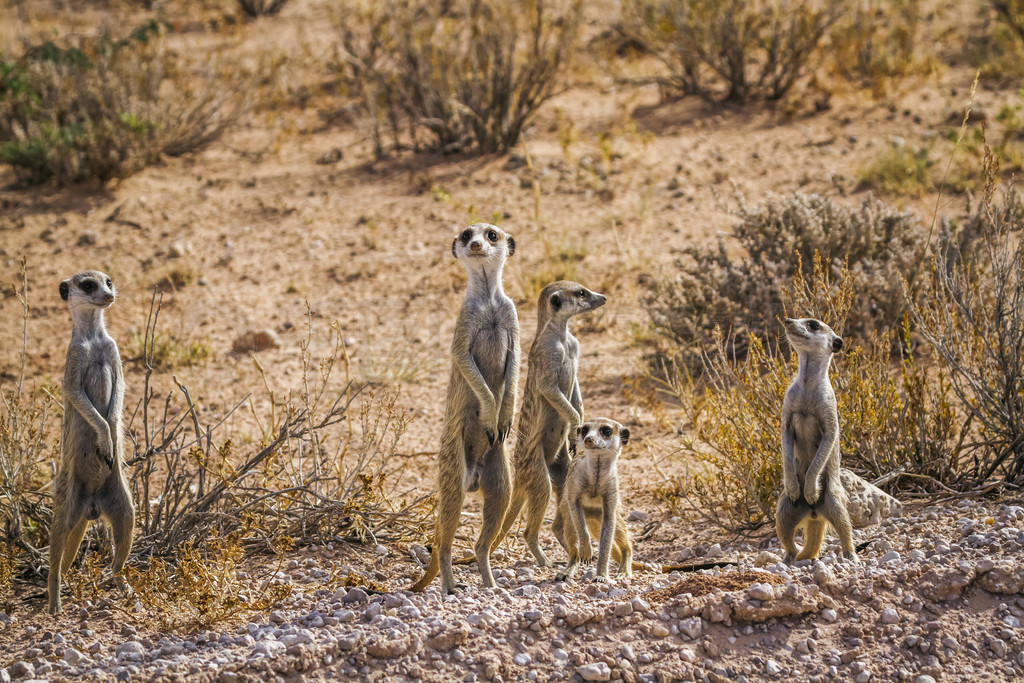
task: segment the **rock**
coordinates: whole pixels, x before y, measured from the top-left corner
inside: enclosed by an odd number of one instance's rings
[[[899,562],[901,558],[900,554],[895,550],[889,550],[879,559],[879,563],[884,564],[894,564]]]
[[[604,662],[597,662],[582,665],[577,667],[576,672],[584,681],[609,681],[611,678],[611,671],[608,665]]]
[[[329,165],[337,163],[343,159],[343,152],[338,148],[332,148],[321,156],[316,163],[320,165]]]
[[[989,643],[988,647],[996,657],[1001,659],[1005,657],[1007,653],[1007,645],[1002,639],[996,638]]]
[[[862,528],[880,523],[883,519],[893,516],[899,516],[902,512],[902,503],[869,482],[847,469],[840,469],[840,480],[848,495],[848,510],[854,527]]]
[[[627,522],[645,522],[649,516],[647,512],[640,510],[632,510],[627,517]]]
[[[926,674],[921,674],[914,678],[914,683],[936,683],[936,679],[931,676]]]
[[[433,632],[425,641],[428,647],[437,650],[448,651],[466,642],[470,633],[470,629],[467,623],[459,622],[454,624],[442,625]]]
[[[721,547],[720,543],[715,543],[709,548],[705,554],[705,558],[712,559],[717,558],[723,556],[723,551]]]
[[[140,661],[146,654],[146,650],[141,643],[134,641],[127,641],[117,646],[115,652],[115,656],[120,660],[122,659],[130,661]]]
[[[517,653],[513,658],[513,663],[519,666],[527,666],[532,660],[531,656],[526,653]]]
[[[664,638],[669,636],[671,632],[664,624],[658,623],[652,627],[651,633],[654,637],[659,638]]]
[[[702,620],[698,617],[688,619],[684,620],[679,623],[679,630],[692,639],[695,639],[699,637],[702,631]]]
[[[282,641],[272,640],[267,639],[256,643],[253,648],[254,654],[266,657],[274,657],[284,654],[287,647]]]
[[[192,246],[190,242],[184,239],[180,238],[169,244],[168,255],[172,258],[180,258],[191,252]]]
[[[368,640],[366,644],[366,651],[373,656],[382,659],[389,659],[403,655],[409,649],[410,641],[408,637],[404,636],[400,636],[396,638],[389,638],[382,636]]]
[[[769,601],[775,599],[775,592],[773,587],[771,584],[763,583],[756,583],[748,589],[748,596],[753,599],[764,601]]]
[[[959,567],[936,566],[921,577],[917,582],[917,586],[920,593],[930,600],[937,601],[948,601],[953,600],[960,596],[962,590],[971,583],[974,577],[974,571],[969,567],[965,570]]]
[[[882,611],[880,619],[883,624],[894,624],[899,623],[900,619],[898,612],[892,608],[887,608]]]
[[[282,635],[279,640],[286,648],[294,647],[293,646],[313,643],[315,639],[311,631],[304,629],[299,629],[298,632]]]
[[[30,678],[34,676],[35,668],[31,663],[24,661],[18,661],[9,666],[8,673],[14,678],[26,677]]]
[[[770,675],[776,675],[782,673],[783,669],[781,665],[774,660],[768,659],[765,666],[765,671]]]
[[[633,609],[632,605],[628,602],[620,602],[615,605],[613,612],[614,616],[619,617],[627,616],[633,613]]]
[[[535,598],[540,597],[542,593],[541,589],[535,585],[527,584],[518,587],[511,591],[512,595],[520,597]]]
[[[256,352],[271,348],[277,348],[282,345],[278,336],[273,330],[266,329],[257,331],[248,331],[238,336],[233,343],[232,348],[234,352],[239,353]]]
[[[94,231],[89,230],[80,234],[76,242],[76,246],[83,247],[96,245],[98,238],[98,234]]]
[[[1012,564],[1005,562],[1001,562],[978,576],[977,583],[980,587],[992,593],[1012,595],[1024,592],[1024,573],[1014,569]],[[979,562],[979,570],[981,570],[981,562]]]
[[[272,623],[279,624],[285,623],[287,620],[287,616],[283,612],[278,610],[273,610],[270,614],[269,618]]]
[[[754,567],[763,567],[778,563],[781,559],[779,555],[767,550],[764,550],[759,552],[755,558],[754,563]]]
[[[63,659],[72,667],[77,667],[85,658],[83,654],[74,648],[65,648],[63,655]]]

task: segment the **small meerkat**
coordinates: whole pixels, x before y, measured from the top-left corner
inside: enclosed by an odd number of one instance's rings
[[[61,611],[60,586],[62,572],[69,568],[76,556],[89,522],[102,517],[111,527],[114,544],[112,570],[119,587],[126,590],[119,574],[131,549],[135,517],[133,501],[123,470],[122,412],[124,393],[123,369],[116,344],[105,329],[104,310],[113,304],[116,294],[111,278],[95,270],[80,273],[60,283],[59,290],[62,299],[68,302],[72,319],[72,336],[67,352],[63,382],[64,410],[62,428],[62,463],[55,480],[53,520],[50,527],[49,600],[48,610],[53,614]]]
[[[571,457],[570,437],[585,418],[577,373],[580,343],[569,330],[568,324],[570,317],[599,308],[605,304],[607,298],[572,281],[559,281],[546,286],[539,295],[537,332],[529,353],[528,370],[513,462],[514,479],[512,501],[495,545],[507,536],[523,505],[527,503],[527,520],[524,537],[538,564],[545,567],[554,566],[540,547],[539,533],[553,486],[559,501]],[[557,538],[564,544],[564,519],[557,505],[553,528]]]
[[[484,586],[495,586],[490,566],[491,549],[505,516],[511,495],[511,473],[504,440],[510,431],[515,410],[519,368],[519,325],[514,303],[502,290],[502,273],[505,262],[515,251],[515,242],[511,235],[491,224],[477,223],[461,231],[452,242],[452,253],[465,267],[468,277],[467,291],[458,316],[452,347],[452,365],[447,392],[444,421],[438,458],[438,503],[433,549],[426,573],[410,590],[423,591],[440,570],[443,590],[452,594],[456,589],[452,566],[452,543],[458,526],[466,492],[481,490],[484,499],[482,529],[474,550]]]
[[[629,430],[617,422],[606,418],[597,418],[583,423],[577,430],[576,456],[570,462],[560,503],[569,522],[564,528],[565,541],[569,552],[569,562],[558,580],[572,580],[580,563],[590,564],[593,560],[590,534],[599,535],[599,553],[595,581],[608,581],[609,561],[613,555],[618,563],[618,575],[624,577],[632,576],[632,542],[620,507],[617,463],[622,447],[629,441]]]
[[[827,521],[839,534],[843,557],[857,562],[846,495],[840,480],[840,435],[836,397],[829,378],[832,356],[843,348],[843,341],[829,326],[813,318],[785,318],[786,337],[799,358],[798,373],[786,392],[782,410],[782,461],[784,488],[777,505],[776,532],[786,552],[785,562],[816,558],[820,551]],[[798,527],[804,530],[804,547],[799,551],[793,538]]]

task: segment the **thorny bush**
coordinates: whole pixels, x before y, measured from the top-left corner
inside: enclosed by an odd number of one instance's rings
[[[581,13],[581,0],[515,2],[511,0],[454,0],[450,2],[428,2],[424,0],[384,0],[353,13],[343,32],[344,68],[349,84],[364,106],[378,157],[386,153],[385,135],[390,135],[394,149],[408,146],[446,153],[471,150],[480,153],[505,152],[516,144],[525,125],[541,104],[555,93],[576,41]]]

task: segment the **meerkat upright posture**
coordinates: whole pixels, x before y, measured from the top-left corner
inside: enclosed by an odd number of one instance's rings
[[[570,557],[564,573],[559,576],[559,580],[572,580],[579,563],[590,564],[592,560],[591,533],[600,537],[596,581],[608,581],[609,558],[614,556],[618,564],[618,576],[632,576],[632,542],[620,507],[617,463],[622,447],[629,441],[629,431],[619,423],[606,418],[597,418],[586,422],[577,429],[577,453],[570,463],[560,503],[569,522],[564,529],[565,539]]]
[[[410,589],[422,591],[440,570],[443,589],[450,594],[456,590],[452,566],[452,545],[466,493],[481,489],[484,500],[482,530],[474,548],[484,587],[495,586],[490,566],[491,547],[505,517],[511,494],[511,471],[504,441],[511,429],[516,400],[519,364],[519,326],[514,302],[503,292],[501,277],[505,261],[515,250],[514,238],[495,226],[479,222],[463,230],[452,243],[452,254],[462,262],[468,274],[467,292],[458,317],[452,347],[452,367],[447,392],[444,422],[438,458],[438,490],[437,515],[433,549],[426,575]]]
[[[843,348],[843,340],[825,324],[812,318],[785,319],[787,339],[798,356],[799,366],[798,373],[785,394],[782,412],[782,458],[784,489],[777,506],[776,529],[780,541],[786,552],[785,562],[815,558],[819,554],[824,536],[826,522],[830,523],[839,535],[843,556],[853,561],[857,559],[852,537],[852,524],[847,508],[847,497],[840,480],[840,436],[836,397],[828,375],[832,356]],[[799,552],[793,537],[798,528],[803,528],[804,546]]]
[[[124,589],[119,574],[131,549],[135,517],[133,502],[123,471],[123,438],[121,422],[124,393],[123,371],[116,343],[105,330],[104,312],[115,300],[115,291],[110,278],[100,271],[85,271],[59,284],[61,298],[68,302],[72,318],[72,337],[68,348],[63,382],[64,410],[62,428],[62,463],[55,482],[53,519],[50,528],[49,611],[54,614],[61,610],[60,587],[62,572],[70,566],[76,556],[89,522],[102,517],[111,527],[114,547],[112,569],[119,586]]]
[[[512,501],[496,544],[507,535],[525,502],[527,506],[527,524],[523,535],[538,564],[547,567],[553,566],[539,545],[539,533],[553,486],[559,501],[570,460],[570,435],[574,438],[576,429],[583,421],[583,407],[577,374],[579,343],[569,330],[568,323],[572,316],[596,309],[605,304],[607,298],[571,281],[558,281],[545,287],[539,296],[537,332],[529,352],[528,371],[513,462],[514,477]],[[564,542],[563,529],[564,521],[558,506],[554,522],[554,531],[560,542]]]

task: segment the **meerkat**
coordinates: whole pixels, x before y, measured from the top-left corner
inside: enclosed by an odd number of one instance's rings
[[[813,318],[785,318],[786,337],[799,358],[798,373],[785,394],[782,411],[782,461],[784,488],[777,505],[776,532],[786,552],[785,562],[816,558],[820,551],[827,521],[839,535],[843,557],[858,561],[853,542],[851,521],[847,506],[847,495],[840,480],[840,434],[836,398],[829,377],[832,356],[843,348],[843,340],[827,325]],[[799,551],[793,538],[798,527],[803,529],[804,547]]]
[[[568,323],[571,317],[604,306],[607,298],[574,282],[559,281],[546,286],[539,295],[537,332],[529,352],[527,377],[519,422],[518,435],[513,463],[513,491],[511,504],[495,545],[506,537],[525,503],[527,507],[527,520],[524,537],[539,566],[553,567],[540,545],[539,533],[553,487],[559,501],[571,457],[570,438],[585,419],[577,372],[580,343],[569,330]],[[553,528],[557,538],[564,546],[563,519],[560,506],[556,506]]]
[[[484,587],[495,586],[490,566],[491,548],[503,522],[511,495],[511,473],[504,440],[511,430],[517,396],[519,365],[519,327],[515,305],[502,288],[502,271],[508,257],[515,253],[515,242],[512,236],[492,224],[478,223],[463,230],[452,242],[452,253],[465,267],[468,277],[467,291],[458,316],[452,347],[452,361],[438,461],[438,504],[433,549],[426,573],[410,590],[422,591],[440,570],[443,590],[452,594],[456,589],[452,566],[452,545],[466,493],[481,490],[483,497],[483,522],[475,552]]]
[[[626,578],[632,576],[632,542],[620,506],[617,462],[622,448],[629,440],[629,430],[617,422],[606,418],[597,418],[583,423],[576,431],[576,455],[569,464],[560,503],[568,523],[563,527],[570,558],[564,572],[558,576],[558,580],[572,580],[580,563],[590,564],[593,559],[590,534],[599,535],[599,551],[595,581],[603,582],[608,580],[609,560],[613,555],[618,563],[618,575]]]
[[[60,586],[61,575],[75,559],[89,522],[102,518],[110,525],[113,538],[112,570],[119,587],[126,589],[119,575],[131,548],[135,517],[133,501],[123,470],[122,412],[124,393],[123,371],[116,343],[105,330],[104,311],[114,303],[116,293],[110,278],[100,271],[85,271],[60,283],[59,292],[70,308],[72,320],[72,336],[67,352],[63,382],[64,410],[62,428],[62,463],[55,480],[53,517],[50,529],[49,612],[61,612]]]

